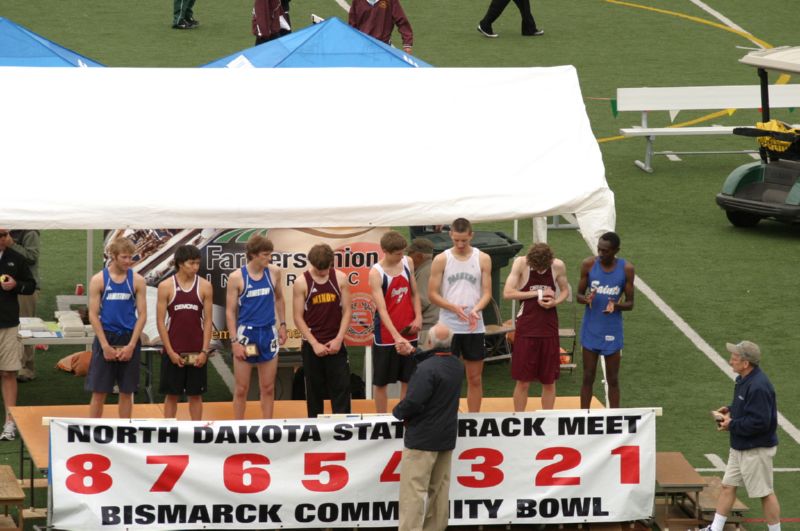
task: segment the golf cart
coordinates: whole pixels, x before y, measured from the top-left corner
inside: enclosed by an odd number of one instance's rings
[[[717,204],[725,211],[730,222],[737,227],[754,227],[763,217],[789,223],[800,223],[800,131],[782,122],[770,118],[768,70],[800,75],[800,47],[782,47],[748,53],[739,62],[757,67],[760,80],[762,119],[755,127],[738,127],[733,130],[734,134],[758,138],[761,161],[742,165],[729,174],[723,185],[722,191],[716,197]]]

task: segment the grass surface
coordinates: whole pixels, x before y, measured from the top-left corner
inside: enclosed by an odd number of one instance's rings
[[[799,258],[800,228],[766,221],[749,230],[733,229],[713,200],[728,172],[751,159],[744,156],[685,156],[682,163],[656,158],[654,174],[644,174],[631,163],[644,155],[643,139],[602,141],[601,146],[609,185],[616,195],[617,229],[622,238],[622,256],[635,263],[637,274],[701,337],[725,358],[724,342],[748,338],[760,344],[765,355],[763,366],[776,387],[780,411],[796,426],[800,425],[800,388],[797,384],[798,307],[790,297],[796,290],[796,266]],[[599,139],[617,136],[619,128],[640,122],[636,113],[611,114],[611,101],[618,87],[735,84],[756,84],[755,71],[736,62],[753,44],[737,33],[717,27],[720,23],[688,0],[647,0],[631,3],[596,0],[544,0],[534,2],[534,14],[545,35],[534,39],[519,36],[519,17],[512,4],[494,26],[499,39],[483,39],[474,28],[488,4],[485,0],[402,0],[415,31],[415,55],[438,67],[480,67],[576,65],[593,131]],[[195,31],[172,31],[170,6],[163,1],[53,0],[0,0],[0,14],[108,66],[163,66],[194,67],[252,45],[249,24],[250,1],[199,1],[194,12],[203,25]],[[624,406],[661,406],[665,412],[658,422],[658,450],[683,452],[695,467],[710,467],[705,453],[727,457],[728,437],[714,431],[707,410],[729,402],[733,384],[639,291],[634,311],[625,315],[626,344],[620,378]],[[709,5],[769,45],[797,45],[797,0],[706,0]],[[42,275],[45,285],[39,314],[51,316],[56,294],[73,292],[75,282],[84,282],[84,233],[51,230],[43,235]],[[88,400],[76,378],[49,370],[58,356],[48,352],[39,361],[40,380],[20,387],[20,404],[79,403]],[[784,529],[800,530],[800,495],[797,472],[776,472],[776,490],[783,505]],[[576,286],[579,262],[590,252],[574,230],[551,231],[548,239],[568,267],[570,282]],[[755,145],[748,139],[723,137],[659,138],[659,150],[747,149]],[[306,26],[310,13],[345,18],[345,12],[332,0],[294,0],[291,11],[296,28]],[[506,363],[488,365],[485,372],[486,395],[509,395],[513,387]],[[800,446],[783,431],[775,467],[798,467]],[[581,374],[564,374],[559,383],[559,394],[577,395]],[[731,125],[755,122],[758,113],[740,111],[712,122]],[[475,102],[476,126],[493,119],[490,102]],[[652,113],[650,126],[670,125],[669,113]],[[761,517],[759,503],[740,493],[755,519]],[[794,123],[800,121],[798,111],[782,110],[776,116]],[[520,221],[522,243],[530,243],[530,222]],[[213,399],[227,400],[219,382],[212,382]],[[704,116],[706,112],[680,112],[676,122]],[[481,229],[512,231],[509,222],[485,225]],[[568,134],[569,123],[555,125]],[[603,396],[599,381],[594,394]]]

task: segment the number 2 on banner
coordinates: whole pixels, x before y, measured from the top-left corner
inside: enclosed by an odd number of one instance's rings
[[[579,451],[573,448],[565,447],[553,447],[546,448],[537,453],[536,460],[551,460],[560,455],[562,459],[541,469],[537,474],[535,480],[535,486],[541,486],[576,485],[580,485],[580,477],[570,476],[555,477],[557,473],[568,471],[578,466],[581,460],[581,455]]]
[[[113,481],[111,476],[105,473],[111,467],[111,462],[109,458],[99,454],[80,454],[69,458],[66,462],[66,468],[73,473],[66,477],[66,487],[72,491],[81,494],[96,494],[104,492],[112,486]]]
[[[340,452],[338,453],[305,453],[305,460],[304,471],[306,475],[319,475],[325,471],[328,475],[328,481],[324,483],[318,480],[302,480],[302,484],[309,490],[315,492],[331,492],[340,490],[349,482],[349,474],[346,468],[340,465],[332,464],[321,464],[327,461],[344,461],[346,458],[346,453]]]
[[[161,464],[166,465],[161,474],[151,488],[149,492],[171,492],[174,486],[180,478],[187,467],[189,463],[189,455],[151,455],[146,458],[147,464]]]

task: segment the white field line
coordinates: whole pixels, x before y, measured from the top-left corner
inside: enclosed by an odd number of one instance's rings
[[[635,286],[704,354],[713,363],[725,374],[734,381],[736,375],[725,360],[662,299],[637,275],[635,279]],[[800,431],[782,414],[778,411],[778,424],[796,443],[800,445]]]
[[[228,388],[232,395],[233,394],[234,388],[234,377],[230,369],[219,354],[209,358],[209,361],[214,368],[219,374],[221,378]]]
[[[726,468],[726,464],[717,454],[705,454],[705,457],[710,461],[714,468],[694,468],[698,472],[724,472]],[[800,472],[800,468],[774,468],[772,472],[786,472],[795,473]]]
[[[347,12],[349,13],[350,7],[346,0],[335,0],[338,5]]]
[[[701,0],[689,0],[694,4],[727,26],[738,31],[751,35],[751,33],[729,19],[719,12],[709,6]],[[761,49],[764,47],[760,43],[753,39],[748,39]]]

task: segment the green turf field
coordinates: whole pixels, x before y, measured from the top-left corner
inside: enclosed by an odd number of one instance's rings
[[[474,29],[489,0],[402,0],[415,31],[414,55],[438,67],[488,67],[576,65],[592,129],[601,143],[608,182],[616,196],[617,228],[623,241],[620,255],[634,262],[637,274],[701,339],[727,360],[724,343],[748,338],[760,344],[765,355],[763,367],[776,387],[780,411],[793,426],[800,426],[800,387],[796,384],[800,313],[790,297],[797,291],[796,268],[800,258],[800,228],[762,221],[755,229],[734,229],[713,201],[728,171],[752,159],[742,155],[684,156],[682,163],[656,157],[654,174],[645,174],[632,164],[644,154],[644,139],[615,140],[618,130],[640,122],[638,113],[611,113],[617,87],[756,84],[755,70],[736,61],[755,45],[689,0],[534,0],[534,14],[545,36],[527,39],[519,35],[519,16],[512,4],[494,26],[499,39],[485,39]],[[198,1],[194,12],[202,26],[192,31],[170,30],[171,6],[165,1],[63,0],[0,0],[0,14],[50,39],[111,67],[195,67],[252,45],[249,0]],[[635,311],[626,314],[626,344],[620,378],[623,406],[662,406],[664,413],[658,422],[658,450],[682,451],[696,468],[712,468],[705,454],[727,457],[727,436],[715,432],[707,410],[729,402],[733,384],[641,290],[637,290]],[[768,46],[797,45],[799,19],[796,0],[705,0],[707,4]],[[52,316],[55,294],[72,292],[76,282],[84,282],[84,233],[48,230],[43,236],[41,316]],[[58,356],[50,352],[39,359],[39,380],[20,387],[20,404],[81,403],[88,400],[76,378],[50,370]],[[783,529],[800,529],[800,473],[776,472],[776,490],[782,505]],[[549,241],[567,265],[573,288],[577,282],[579,261],[590,253],[575,230],[550,231]],[[746,149],[756,146],[750,139],[722,137],[658,138],[658,149]],[[293,0],[292,17],[296,28],[306,27],[312,12],[324,17],[347,15],[334,0]],[[509,395],[513,387],[506,364],[487,365],[485,379],[486,395]],[[776,468],[800,468],[800,443],[781,429]],[[475,127],[491,126],[493,116],[489,102],[475,102]],[[726,125],[755,122],[756,112],[738,112],[709,122]],[[577,395],[581,374],[564,374],[559,384],[559,394]],[[772,114],[794,124],[800,121],[800,110],[783,110]],[[676,123],[710,115],[712,111],[680,112]],[[17,444],[0,445],[6,461],[15,463]],[[650,126],[670,125],[668,112],[651,115]],[[530,220],[521,220],[520,241],[530,243]],[[761,518],[759,503],[738,494],[753,509],[748,516]],[[511,231],[511,222],[479,227]],[[228,399],[218,385],[211,399]],[[568,136],[570,124],[553,124]],[[753,523],[749,528],[764,529],[764,523]]]

